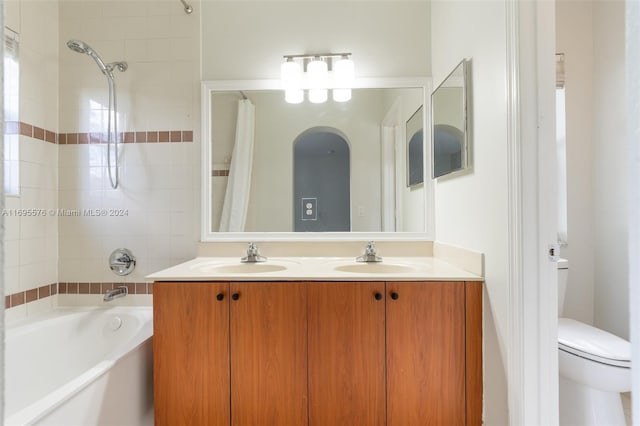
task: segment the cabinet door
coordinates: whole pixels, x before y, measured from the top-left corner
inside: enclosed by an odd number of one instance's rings
[[[307,424],[307,324],[306,283],[262,283],[231,283],[231,290],[231,408],[232,426],[303,426]]]
[[[434,425],[465,425],[465,300],[464,283],[460,282],[388,282],[387,286],[386,303],[387,310],[386,325],[387,347],[387,426]]]
[[[155,424],[173,426],[181,425],[198,426],[229,426],[230,417],[229,382],[229,296],[227,283],[174,283],[156,282],[154,286],[153,304],[154,312],[154,390]]]
[[[384,325],[385,321],[384,282],[316,283],[308,283],[309,329],[309,426],[381,426],[385,424],[385,346]]]

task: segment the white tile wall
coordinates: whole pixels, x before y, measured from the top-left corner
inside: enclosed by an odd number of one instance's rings
[[[199,3],[193,0],[194,13],[186,16],[179,2],[161,0],[101,1],[6,0],[7,24],[20,33],[21,87],[20,120],[50,131],[62,133],[102,132],[107,101],[107,82],[91,59],[66,49],[66,42],[73,37],[87,42],[107,61],[127,60],[130,68],[124,73],[116,72],[121,131],[148,131],[193,130],[195,142],[173,143],[122,144],[120,158],[120,187],[115,191],[109,186],[106,167],[106,147],[102,145],[56,145],[21,136],[21,197],[7,197],[6,208],[81,209],[124,209],[125,216],[90,217],[86,216],[5,217],[7,295],[55,282],[111,282],[120,280],[107,268],[107,257],[115,247],[130,247],[138,258],[137,270],[125,280],[140,283],[145,275],[195,256],[199,221],[199,96],[200,78]],[[10,309],[8,321],[50,308],[57,298],[48,298]]]
[[[58,240],[57,218],[53,216],[22,216],[17,213],[26,209],[40,209],[46,211],[57,208],[58,157],[56,145],[29,137],[19,135],[20,155],[20,196],[6,196],[5,203],[6,213],[11,216],[4,216],[5,236],[5,261],[6,281],[5,294],[19,293],[49,284],[57,282]],[[58,120],[58,5],[56,1],[20,0],[7,0],[5,4],[6,24],[19,33],[20,93],[19,120],[53,132],[57,132]],[[27,309],[26,304],[7,311],[7,320],[16,319],[49,306],[53,301],[40,301]]]
[[[120,187],[114,190],[109,186],[106,165],[106,147],[97,145],[60,145],[59,150],[59,206],[68,209],[124,209],[126,216],[88,217],[63,217],[59,219],[59,278],[61,282],[120,281],[107,267],[108,256],[115,248],[128,247],[138,259],[135,271],[123,280],[140,283],[147,274],[195,256],[198,237],[199,161],[199,142],[194,143],[121,144],[120,167]],[[96,1],[89,5],[65,1],[60,8],[60,46],[71,38],[81,39],[96,49],[105,61],[126,60],[130,67],[125,73],[116,73],[121,131],[192,130],[199,135],[199,20],[197,7],[192,15],[185,15],[179,3],[160,1]],[[99,131],[90,121],[90,102],[104,104],[107,96],[106,82],[92,61],[73,52],[61,52],[60,75],[61,105],[60,127],[64,133]]]

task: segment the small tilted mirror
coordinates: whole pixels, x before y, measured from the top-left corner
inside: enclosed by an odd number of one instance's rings
[[[433,92],[431,96],[432,114],[432,178],[437,178],[470,168],[469,160],[468,109],[468,78],[469,60],[463,60],[455,68]]]

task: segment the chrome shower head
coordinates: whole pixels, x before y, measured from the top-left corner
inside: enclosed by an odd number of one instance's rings
[[[98,54],[87,44],[79,40],[72,39],[67,42],[67,46],[72,50],[78,53],[83,53],[88,55],[93,58],[96,63],[100,69],[102,73],[108,76],[111,75],[111,69],[104,62]]]
[[[88,54],[88,52],[91,48],[83,42],[78,40],[70,40],[66,43],[68,47],[69,48],[78,53]]]

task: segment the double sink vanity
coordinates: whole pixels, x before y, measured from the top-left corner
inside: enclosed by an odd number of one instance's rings
[[[245,246],[229,244],[212,249],[203,244],[200,257],[147,277],[154,280],[154,388],[156,425],[345,425],[481,425],[482,414],[482,255],[435,243],[387,244],[380,254],[365,251],[357,263],[356,256],[362,252],[363,242],[356,253],[353,242],[344,244],[307,245],[266,244],[259,246],[267,258],[255,251],[247,251],[248,262],[240,262]],[[355,256],[342,256],[351,250]]]

